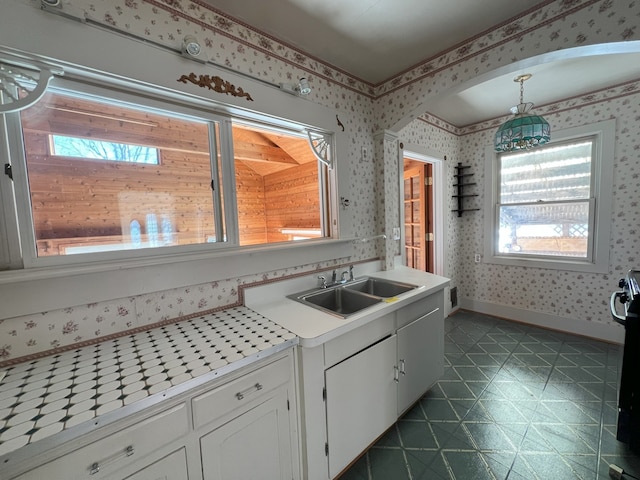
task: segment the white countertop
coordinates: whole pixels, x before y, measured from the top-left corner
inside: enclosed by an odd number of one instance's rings
[[[286,298],[287,295],[311,289],[318,286],[317,276],[326,272],[319,272],[312,275],[251,288],[245,290],[245,305],[288,330],[299,337],[299,344],[304,347],[314,347],[365,324],[375,319],[444,288],[450,284],[450,279],[402,266],[398,266],[392,270],[381,271],[371,270],[366,266],[356,268],[356,279],[366,276],[391,280],[415,285],[420,287],[351,315],[347,318],[341,318],[302,304],[294,300]]]
[[[298,344],[304,347],[317,346],[444,288],[449,285],[449,279],[402,266],[388,271],[377,271],[368,264],[356,266],[356,278],[367,276],[408,283],[419,287],[343,319],[286,298],[290,294],[318,287],[317,275],[322,272],[245,289],[245,307],[232,308],[209,316],[201,317],[44,358],[15,365],[6,369],[7,375],[0,384],[0,459],[36,443],[42,448],[50,446],[62,435],[68,440],[75,434],[87,433],[97,416],[109,422],[122,418],[163,399],[245,366],[254,361]]]
[[[234,307],[220,312],[175,323],[16,365],[3,369],[7,374],[0,384],[0,463],[10,455],[26,456],[39,452],[92,430],[98,425],[105,425],[210,381],[297,344],[296,335],[245,307]]]

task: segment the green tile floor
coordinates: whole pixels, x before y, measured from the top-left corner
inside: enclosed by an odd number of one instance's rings
[[[468,480],[607,480],[610,463],[615,463],[631,474],[640,477],[640,457],[616,440],[617,386],[621,347],[577,336],[546,330],[463,310],[445,319],[445,372],[443,378],[359,459],[341,476],[339,480],[434,480],[445,479]]]

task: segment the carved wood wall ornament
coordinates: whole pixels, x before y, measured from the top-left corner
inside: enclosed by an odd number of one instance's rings
[[[253,101],[253,99],[249,93],[244,91],[241,87],[237,87],[234,85],[218,76],[202,75],[197,75],[193,72],[188,75],[182,75],[177,81],[185,84],[189,82],[203,88],[207,88],[216,92],[234,96],[237,97],[244,97],[249,101]]]

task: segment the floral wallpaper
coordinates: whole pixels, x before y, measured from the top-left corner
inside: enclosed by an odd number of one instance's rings
[[[102,23],[131,37],[178,48],[184,35],[195,34],[204,45],[204,55],[217,64],[276,84],[306,76],[314,91],[309,100],[345,113],[343,122],[350,137],[349,151],[344,161],[349,162],[355,236],[362,238],[372,237],[399,223],[397,163],[399,142],[422,144],[447,156],[449,178],[458,160],[471,165],[479,174],[483,171],[480,150],[502,119],[459,129],[431,116],[420,106],[477,76],[531,57],[571,47],[640,39],[640,0],[551,0],[406,71],[378,85],[371,85],[218,11],[199,0],[115,0],[107,2],[68,0],[69,4],[82,10],[92,23]],[[637,141],[638,95],[634,93],[637,85],[629,83],[627,92],[594,92],[592,98],[573,99],[548,107],[551,124],[577,125],[613,117],[619,118],[617,137],[619,145],[614,161],[616,194],[611,232],[613,277],[492,266],[468,261],[482,246],[482,211],[449,221],[447,273],[459,290],[459,297],[513,305],[527,309],[596,322],[609,322],[602,307],[619,274],[636,261],[638,212],[637,197]],[[170,319],[239,303],[241,285],[332,267],[335,262],[319,265],[305,265],[260,276],[245,277],[92,304],[71,306],[65,309],[14,318],[0,318],[0,363],[56,348],[67,347]],[[383,243],[367,242],[356,244],[351,262],[391,255],[399,249],[390,238]],[[391,130],[392,135],[374,136],[382,130]],[[35,0],[13,0],[35,6]],[[584,296],[570,294],[577,291],[586,291]],[[504,288],[511,289],[507,301]]]
[[[444,164],[446,168],[446,181],[444,215],[448,216],[447,231],[444,236],[447,250],[447,258],[445,259],[444,274],[452,280],[451,287],[457,287],[457,280],[460,276],[458,259],[459,253],[460,223],[456,214],[451,211],[457,207],[457,202],[451,197],[453,193],[453,176],[455,172],[454,166],[461,161],[459,151],[460,145],[464,140],[462,136],[463,130],[445,123],[440,119],[424,114],[409,124],[399,132],[399,140],[406,145],[417,145],[427,147],[432,151],[438,152],[445,160]],[[460,293],[457,304],[460,305]]]
[[[637,199],[640,194],[640,159],[637,120],[640,116],[640,80],[543,106],[536,106],[536,113],[543,115],[555,130],[590,124],[614,118],[616,122],[615,158],[606,159],[614,173],[613,198],[613,218],[604,220],[600,227],[610,231],[610,265],[608,274],[594,274],[523,267],[505,266],[474,262],[474,254],[484,252],[484,184],[485,150],[487,145],[491,145],[496,128],[505,118],[492,120],[460,129],[451,126],[447,131],[434,124],[428,116],[422,116],[400,131],[401,139],[409,139],[410,143],[428,146],[440,152],[455,152],[448,158],[449,196],[453,195],[454,166],[458,161],[470,166],[478,186],[474,192],[480,195],[471,202],[481,211],[465,213],[459,219],[454,212],[449,219],[447,275],[453,279],[452,285],[458,287],[458,296],[463,306],[471,300],[551,315],[561,319],[594,322],[619,328],[609,313],[609,296],[617,287],[618,280],[631,268],[637,267],[640,260],[638,230],[640,223],[640,209]],[[456,208],[451,201],[450,209]]]
[[[640,2],[620,0],[557,0],[545,2],[541,5],[454,48],[426,61],[378,86],[376,90],[379,127],[397,130],[422,113],[412,111],[417,99],[433,98],[477,76],[540,54],[579,46],[583,47],[602,43],[623,42],[640,38]]]

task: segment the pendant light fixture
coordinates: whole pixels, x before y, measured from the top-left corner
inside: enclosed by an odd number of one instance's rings
[[[524,89],[523,85],[525,81],[531,78],[532,74],[523,74],[514,78],[514,82],[520,82],[520,103],[516,106],[512,107],[511,112],[515,116],[503,124],[498,130],[495,135],[495,150],[498,152],[504,152],[531,148],[540,145],[544,144],[550,141],[550,125],[542,116],[536,115],[530,112],[533,106],[532,102],[524,103]]]

